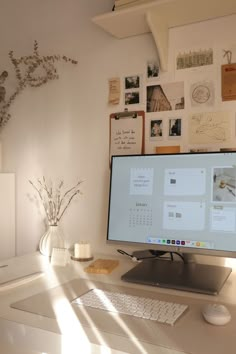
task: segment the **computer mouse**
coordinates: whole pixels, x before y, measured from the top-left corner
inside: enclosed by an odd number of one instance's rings
[[[208,304],[203,307],[202,314],[205,320],[209,323],[215,325],[224,325],[228,323],[231,319],[231,315],[228,309],[224,305],[220,304]]]

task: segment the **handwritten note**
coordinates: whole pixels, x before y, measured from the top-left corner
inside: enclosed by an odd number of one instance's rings
[[[140,154],[142,151],[143,127],[143,122],[141,116],[137,116],[136,118],[128,117],[130,118],[111,119],[110,143],[110,155],[125,155]]]

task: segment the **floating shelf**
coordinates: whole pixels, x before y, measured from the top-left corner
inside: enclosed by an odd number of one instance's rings
[[[230,15],[236,13],[236,0],[164,0],[156,0],[142,5],[129,7],[122,10],[118,10],[94,17],[92,21],[106,31],[115,37],[120,39],[151,32],[154,38],[157,48],[160,62],[160,66],[163,71],[167,71],[168,57],[168,28],[189,24],[196,22],[208,20],[219,17]]]

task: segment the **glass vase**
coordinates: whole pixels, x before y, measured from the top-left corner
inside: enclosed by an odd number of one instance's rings
[[[45,233],[41,238],[39,244],[39,250],[41,254],[51,257],[53,248],[63,248],[64,246],[64,242],[62,234],[60,229],[58,225],[49,225],[48,229]]]

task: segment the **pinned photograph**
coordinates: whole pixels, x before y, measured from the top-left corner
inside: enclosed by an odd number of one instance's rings
[[[147,77],[148,79],[157,78],[159,75],[159,65],[157,61],[148,61],[147,64]]]
[[[161,120],[151,120],[150,123],[150,138],[155,138],[162,137],[163,133],[163,121]]]
[[[136,104],[140,104],[141,102],[141,91],[142,93],[141,86],[141,76],[139,75],[129,75],[131,76],[126,76],[124,79],[124,103],[125,105]]]
[[[125,105],[135,104],[139,104],[140,102],[140,95],[139,91],[132,91],[130,92],[126,92],[125,95]]]
[[[169,136],[172,137],[180,137],[181,135],[181,119],[179,118],[177,119],[169,119]]]
[[[184,109],[185,105],[184,96],[184,82],[180,81],[182,82],[166,83],[161,85],[157,85],[147,86],[147,99],[146,106],[147,112],[168,111]]]
[[[136,76],[131,76],[125,77],[125,90],[136,88],[140,88],[140,78],[137,74]]]

